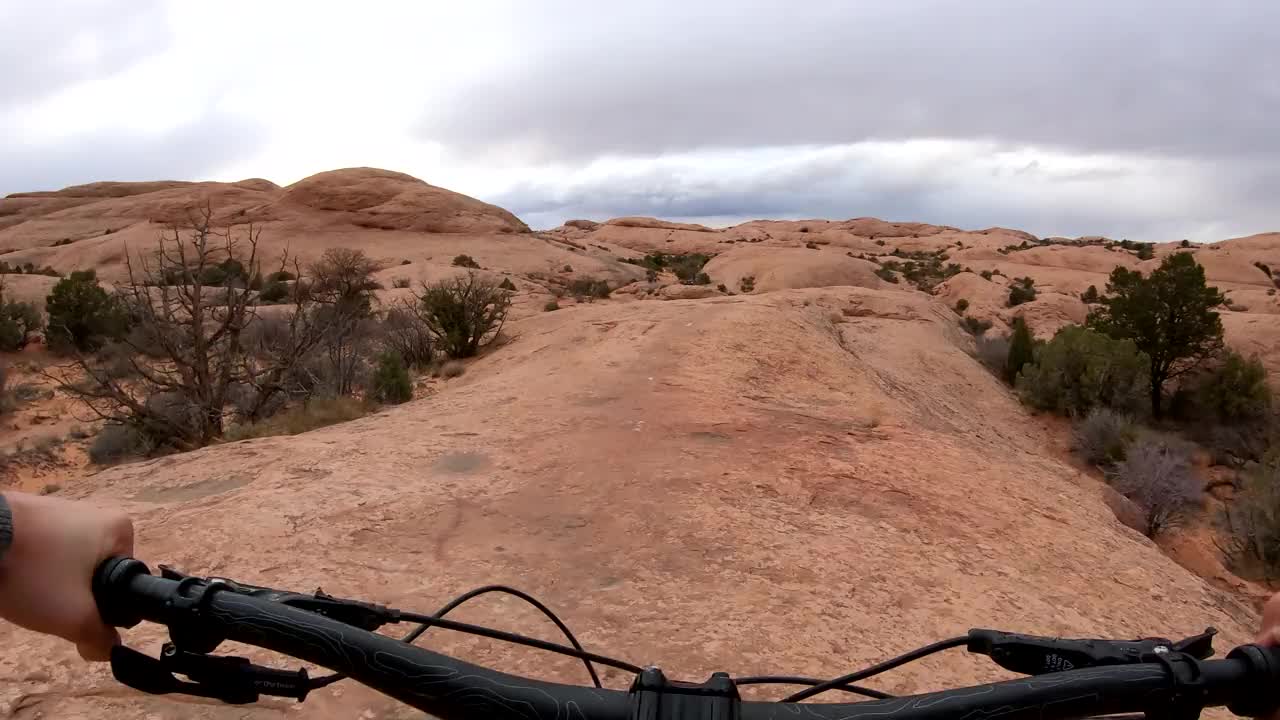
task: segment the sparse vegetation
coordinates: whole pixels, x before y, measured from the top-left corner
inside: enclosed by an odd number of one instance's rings
[[[998,376],[1003,376],[1004,369],[1008,361],[1009,343],[1008,337],[999,335],[983,334],[975,336],[976,358],[992,372]]]
[[[101,428],[88,449],[89,458],[93,463],[102,465],[115,463],[132,456],[144,457],[155,449],[149,438],[135,427],[117,423],[108,423]]]
[[[755,288],[755,275],[749,275],[747,276],[743,276],[739,281],[739,291],[744,294],[753,292]]]
[[[961,322],[962,327],[975,336],[981,336],[994,325],[991,320],[981,319],[971,316],[965,316]]]
[[[1095,407],[1104,407],[1128,413],[1141,404],[1143,389],[1146,384],[1147,358],[1132,341],[1114,339],[1087,328],[1071,325],[1063,328],[1051,340],[1036,351],[1034,364],[1023,367],[1017,379],[1017,389],[1024,402],[1036,408],[1072,416],[1084,414]]]
[[[876,276],[885,281],[895,284],[899,282],[898,278],[895,272],[889,268],[884,266],[881,266],[875,270]]]
[[[417,306],[411,302],[399,307],[394,307],[389,310],[383,322],[382,343],[386,350],[398,354],[409,368],[424,370],[432,364],[435,356],[435,345],[433,337],[425,322],[419,315]]]
[[[1136,424],[1128,415],[1103,407],[1095,407],[1073,424],[1074,447],[1087,461],[1095,465],[1106,467],[1124,460],[1128,447],[1137,438],[1138,428]]]
[[[93,270],[73,272],[55,285],[46,300],[46,311],[48,315],[48,339],[51,346],[64,352],[93,352],[110,339],[120,339],[129,328],[129,312],[119,297],[110,294],[100,286]]]
[[[509,278],[504,277],[502,281],[499,285],[501,289],[514,292],[518,289],[516,287]]]
[[[1148,260],[1154,258],[1154,245],[1151,243],[1138,243],[1137,246],[1136,257],[1140,260]]]
[[[1112,272],[1107,287],[1107,297],[1100,299],[1101,307],[1090,313],[1088,323],[1090,327],[1115,338],[1131,339],[1149,362],[1148,376],[1151,414],[1158,419],[1162,416],[1164,385],[1171,379],[1200,367],[1221,350],[1223,332],[1220,317],[1213,309],[1223,304],[1225,298],[1216,288],[1207,286],[1203,269],[1189,253],[1175,253],[1164,258],[1160,266],[1147,277],[1138,272],[1118,267]]]
[[[1242,474],[1233,501],[1224,506],[1220,519],[1224,527],[1227,545],[1224,550],[1234,572],[1252,578],[1258,578],[1271,582],[1280,577],[1280,448],[1274,450],[1255,467]]]
[[[353,397],[312,397],[297,405],[284,410],[270,417],[257,421],[234,425],[226,432],[226,440],[233,441],[261,437],[284,435],[294,435],[319,428],[357,419],[366,415],[374,409],[371,404]]]
[[[894,260],[882,261],[880,270],[899,271],[905,279],[923,291],[932,293],[937,284],[963,271],[960,265],[953,263],[943,263],[950,258],[944,250],[928,251],[905,251],[897,247],[891,254],[904,260]],[[877,275],[884,277],[878,270]]]
[[[461,376],[465,373],[466,368],[465,364],[459,361],[454,360],[446,362],[440,367],[439,374],[444,377],[449,379]]]
[[[804,246],[808,249],[819,249],[819,245],[815,242],[811,241],[807,241]]]
[[[267,281],[261,290],[258,296],[258,300],[263,303],[272,304],[278,303],[287,299],[291,293],[289,287],[284,281]]]
[[[1032,332],[1023,317],[1017,317],[1014,321],[1010,338],[1009,349],[1002,375],[1005,381],[1010,384],[1015,384],[1020,372],[1028,365],[1034,363],[1034,354],[1036,345]]]
[[[378,357],[376,367],[373,374],[370,388],[372,397],[379,402],[387,404],[398,404],[412,400],[413,388],[404,360],[399,353],[393,350],[385,350]]]
[[[510,296],[493,282],[482,278],[472,271],[465,275],[424,286],[418,298],[421,316],[440,348],[451,358],[472,357],[485,345],[497,337],[505,321],[510,304]]]
[[[1115,489],[1134,502],[1143,513],[1146,535],[1153,538],[1170,529],[1182,524],[1195,514],[1201,503],[1202,485],[1193,472],[1189,456],[1180,448],[1158,440],[1141,440],[1128,448],[1123,459],[1108,474],[1108,480]]]
[[[453,266],[461,267],[471,269],[480,269],[481,267],[479,263],[470,256],[465,254],[461,254],[454,257],[452,261]],[[567,272],[571,272],[571,270],[567,270]]]
[[[592,278],[576,278],[568,284],[568,293],[579,301],[587,301],[608,298],[611,290],[606,280]]]
[[[983,270],[978,274],[984,279],[990,281],[993,279],[994,275],[992,271],[988,270]]]
[[[544,312],[548,312],[555,311],[560,309],[560,307],[557,300],[551,299],[544,304],[543,308]]]
[[[43,327],[43,317],[32,303],[14,301],[5,297],[5,286],[0,275],[0,351],[14,352],[21,349],[27,345],[33,335]]]
[[[1230,425],[1261,421],[1267,417],[1271,409],[1272,398],[1265,367],[1257,357],[1247,358],[1228,348],[1213,364],[1190,378],[1186,385],[1193,404],[1190,414],[1197,421],[1212,421],[1219,424]]]
[[[1100,302],[1100,295],[1096,286],[1091,284],[1081,295],[1080,297],[1083,302],[1087,304],[1096,304]]]
[[[1037,291],[1034,285],[1034,280],[1029,277],[1015,279],[1010,288],[1007,303],[1010,308],[1034,300],[1037,296]]]
[[[957,300],[953,307],[954,310],[957,314],[962,315],[966,312],[969,306],[969,300],[962,298]]]
[[[394,288],[399,289],[404,289],[410,287],[410,280],[406,277],[395,277],[392,282]]]

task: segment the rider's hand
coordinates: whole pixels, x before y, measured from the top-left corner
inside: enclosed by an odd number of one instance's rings
[[[1264,607],[1261,628],[1255,642],[1260,645],[1267,646],[1280,646],[1280,593],[1275,593],[1268,601]]]
[[[100,561],[112,555],[131,555],[133,550],[133,529],[131,521],[123,514],[68,500],[6,491],[4,495],[12,511],[13,543],[0,559],[0,616],[24,628],[61,637],[76,643],[81,656],[87,660],[106,660],[113,645],[119,642],[118,632],[101,621],[91,590],[93,572]]]

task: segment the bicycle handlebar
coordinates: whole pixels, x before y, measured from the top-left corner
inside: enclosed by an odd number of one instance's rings
[[[664,720],[693,717],[750,720],[793,720],[802,714],[815,720],[894,717],[898,720],[939,720],[943,718],[1000,716],[1001,720],[1068,720],[1106,714],[1141,712],[1181,714],[1210,706],[1227,705],[1238,715],[1259,716],[1272,711],[1280,700],[1280,650],[1250,645],[1238,647],[1223,660],[1201,661],[1182,653],[1170,653],[1158,662],[1079,669],[920,695],[855,703],[805,704],[740,701],[731,679],[719,672],[704,684],[671,683],[653,667],[642,671],[629,692],[574,686],[510,675],[459,660],[271,599],[271,593],[238,593],[233,582],[218,579],[157,577],[136,559],[112,558],[99,567],[92,584],[101,614],[108,624],[129,628],[143,620],[168,625],[175,646],[166,646],[166,657],[209,652],[225,639],[262,647],[334,670],[411,706],[447,720],[478,716],[500,720]],[[231,702],[253,702],[258,692],[305,698],[306,672],[269,671],[255,674],[240,659],[193,655],[218,661],[239,661],[244,685],[212,696]],[[169,692],[173,689],[152,689],[136,676],[122,678],[113,653],[113,670],[122,682],[153,692]],[[291,683],[301,683],[301,695],[280,688]],[[126,654],[135,652],[120,647],[122,668]],[[184,671],[194,681],[201,674]]]

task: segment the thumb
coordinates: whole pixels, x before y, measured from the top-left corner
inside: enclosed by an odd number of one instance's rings
[[[109,661],[111,648],[120,643],[120,638],[118,633],[115,629],[99,623],[94,629],[86,628],[77,644],[78,653],[85,661]]]

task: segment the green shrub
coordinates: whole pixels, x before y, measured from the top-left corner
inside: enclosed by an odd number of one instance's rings
[[[270,280],[265,285],[260,292],[258,296],[259,301],[265,303],[278,303],[285,300],[289,295],[289,286],[283,281]]]
[[[710,284],[710,278],[701,270],[710,259],[707,255],[695,253],[696,254],[683,255],[667,261],[668,265],[683,284],[693,285]]]
[[[1009,350],[1003,372],[1004,380],[1010,384],[1014,384],[1023,368],[1035,360],[1034,354],[1036,343],[1029,327],[1023,318],[1019,317],[1014,320],[1010,341]]]
[[[84,352],[95,351],[110,339],[120,339],[129,329],[129,318],[121,303],[99,285],[94,270],[72,272],[70,276],[59,281],[46,299],[50,343],[56,348],[68,349],[72,347]]]
[[[1154,258],[1154,245],[1151,243],[1138,243],[1136,257],[1141,260],[1148,260]]]
[[[555,311],[560,309],[560,307],[557,300],[551,299],[544,304],[543,310],[546,312]]]
[[[1191,243],[1188,239],[1183,239],[1180,243],[1180,247],[1183,248],[1189,248],[1191,247]]]
[[[465,276],[452,278],[426,286],[418,298],[421,317],[436,340],[438,345],[450,358],[462,358],[474,356],[482,346],[496,338],[501,329],[510,306],[510,295],[495,283],[481,278],[472,271]]]
[[[1190,384],[1194,407],[1193,413],[1194,419],[1215,421],[1224,424],[1237,424],[1260,420],[1266,417],[1271,407],[1271,392],[1267,379],[1267,371],[1258,358],[1247,358],[1229,349],[1224,351],[1220,361],[1193,379]]]
[[[993,279],[994,275],[992,271],[988,270],[984,270],[979,273],[982,278],[989,281]]]
[[[1142,405],[1147,379],[1148,358],[1130,340],[1116,340],[1089,329],[1073,325],[1064,327],[1051,340],[1036,351],[1034,363],[1024,367],[1017,379],[1017,389],[1024,402],[1034,407],[1067,415],[1082,415],[1096,406],[1131,412]]]
[[[981,320],[972,316],[965,316],[961,321],[961,325],[974,336],[981,336],[994,325],[991,320]]]
[[[388,350],[380,354],[371,381],[372,395],[377,401],[388,404],[399,404],[412,399],[413,388],[404,360],[399,353],[393,350]]]
[[[886,245],[886,241],[882,239],[877,239],[876,241],[875,239],[875,244],[879,246],[884,246]]]
[[[1095,304],[1100,302],[1100,295],[1096,286],[1091,284],[1081,295],[1080,297],[1083,302],[1087,304]]]
[[[1010,287],[1008,299],[1008,306],[1013,307],[1034,300],[1037,295],[1033,279],[1029,277],[1025,277],[1016,280]]]
[[[516,291],[517,289],[510,279],[511,278],[504,278],[499,286],[502,289],[509,291]],[[407,283],[405,286],[407,287]]]
[[[1073,424],[1074,448],[1090,463],[1101,466],[1108,466],[1124,460],[1128,447],[1136,439],[1138,427],[1129,416],[1103,407],[1096,407]]]
[[[461,254],[454,257],[452,261],[452,266],[462,267],[472,269],[480,269],[480,264],[470,256],[465,254]]]
[[[739,279],[739,291],[745,294],[753,292],[755,288],[755,275],[748,275]]]
[[[269,282],[285,282],[295,280],[296,276],[289,271],[281,270],[269,274],[266,279]]]
[[[1256,466],[1242,474],[1237,490],[1231,502],[1225,506],[1222,515],[1228,540],[1227,554],[1234,571],[1247,577],[1273,581],[1280,575],[1280,448],[1273,451]]]
[[[967,299],[962,298],[957,300],[954,306],[954,311],[960,315],[964,315],[970,304]]]
[[[894,271],[888,267],[882,266],[877,268],[875,272],[876,276],[885,281],[895,284],[899,282],[898,278]]]
[[[43,326],[43,318],[33,303],[9,300],[5,298],[3,285],[0,283],[0,351],[14,352],[21,349],[27,345],[32,335],[40,331]]]

